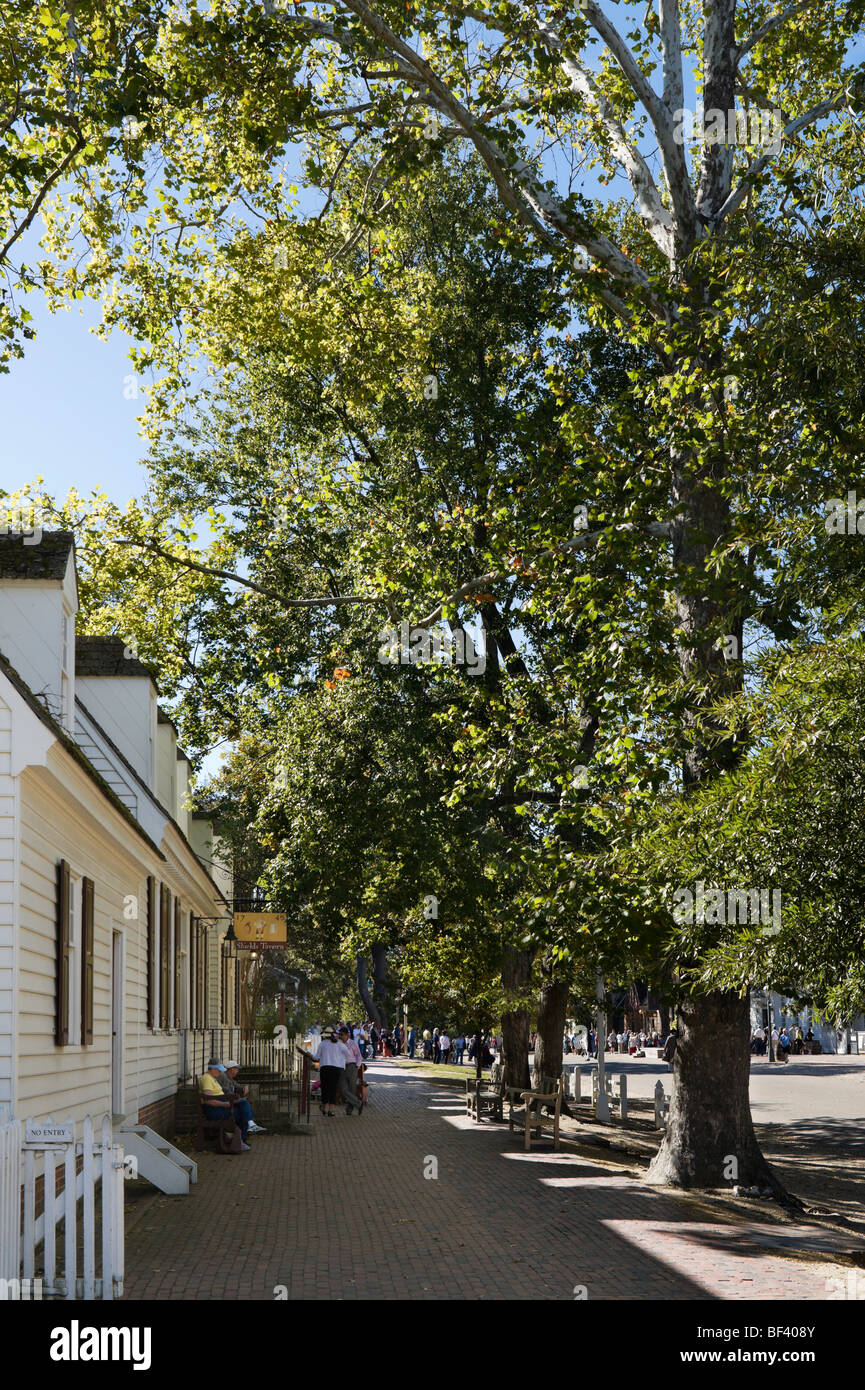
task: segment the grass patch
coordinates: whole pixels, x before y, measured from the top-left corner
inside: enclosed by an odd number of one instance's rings
[[[394,1063],[404,1069],[415,1071],[430,1079],[436,1078],[454,1080],[463,1080],[467,1077],[474,1078],[476,1073],[474,1063],[462,1065],[443,1063],[437,1064],[420,1059],[411,1060],[403,1057],[393,1058]],[[489,1068],[483,1074],[485,1079],[489,1079]]]

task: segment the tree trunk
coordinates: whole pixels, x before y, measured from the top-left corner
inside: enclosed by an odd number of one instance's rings
[[[518,1008],[503,1014],[501,1019],[503,1046],[504,1080],[506,1085],[530,1090],[529,1051],[529,1026],[530,1016],[527,1008]],[[515,994],[522,991],[531,978],[532,953],[509,948],[506,952],[502,970],[502,981],[506,990]]]
[[[358,989],[368,1017],[379,1029],[383,1027],[384,1023],[382,1012],[370,993],[367,980],[367,963],[365,957],[359,952],[356,959],[357,969],[357,979]]]
[[[674,1060],[673,1087],[665,1137],[645,1179],[652,1184],[708,1188],[731,1187],[733,1183],[770,1188],[776,1196],[785,1194],[760,1151],[753,1127],[749,1103],[750,1049],[749,1001],[731,992],[681,998],[678,1008],[679,1032]]]
[[[373,997],[376,1007],[380,1027],[387,1028],[386,985],[386,947],[381,943],[375,943],[372,947],[373,977]]]
[[[538,1017],[537,1037],[534,1060],[534,1086],[538,1087],[542,1077],[552,1078],[557,1084],[562,1072],[563,1062],[563,1036],[569,992],[569,983],[553,978],[551,965],[546,963],[540,991]]]

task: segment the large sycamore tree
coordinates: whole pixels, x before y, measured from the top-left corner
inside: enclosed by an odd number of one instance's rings
[[[358,231],[438,142],[470,142],[489,172],[491,194],[501,206],[503,239],[518,257],[531,242],[576,279],[575,299],[629,343],[649,349],[657,364],[633,389],[652,408],[654,449],[633,461],[636,476],[645,470],[664,509],[649,514],[650,485],[622,495],[617,515],[562,544],[583,554],[625,527],[655,552],[672,600],[671,644],[680,675],[678,735],[684,796],[735,767],[743,746],[714,716],[715,706],[739,686],[745,622],[784,623],[765,601],[766,572],[777,564],[758,510],[767,471],[797,487],[797,462],[815,470],[830,432],[800,403],[783,423],[767,417],[772,394],[766,371],[771,323],[762,303],[770,242],[815,264],[832,240],[831,215],[843,208],[849,225],[862,220],[858,198],[862,75],[849,54],[861,20],[862,4],[739,4],[736,0],[615,6],[614,18],[592,0],[580,6],[365,4],[357,0],[313,7],[266,6],[274,28],[271,87],[298,86],[331,120],[333,156],[307,173],[332,187],[351,142],[376,136],[380,150],[358,218]],[[748,1003],[740,991],[684,994],[671,1123],[650,1175],[659,1181],[714,1185],[732,1153],[746,1182],[766,1178],[748,1107]],[[427,623],[439,616],[442,601],[495,590],[514,578],[493,568],[448,595],[431,595]],[[702,139],[689,148],[681,112],[700,101],[708,117]],[[735,115],[748,107],[772,113],[770,146],[754,140],[754,124]],[[612,188],[608,204],[589,203],[593,177]],[[842,272],[836,264],[819,277],[821,291],[833,292]]]

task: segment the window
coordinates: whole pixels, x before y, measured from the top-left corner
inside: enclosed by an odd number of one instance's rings
[[[80,911],[81,881],[77,875],[70,874],[69,910],[67,935],[69,972],[67,1031],[67,1043],[79,1042],[81,1013],[81,966]]]
[[[159,965],[159,1028],[167,1030],[170,1026],[170,978],[171,892],[163,884],[160,895]]]
[[[64,859],[57,866],[57,924],[56,947],[55,1034],[55,1045],[63,1046],[69,1043],[70,974],[70,946],[71,876],[69,865]]]
[[[153,877],[148,877],[147,884],[147,949],[146,972],[147,1010],[148,1026],[152,1029],[157,1028],[157,977],[156,973],[157,951],[156,928],[156,883]]]
[[[179,898],[174,899],[173,940],[173,1025],[176,1030],[181,1026],[181,907]]]
[[[67,1047],[71,1043],[91,1044],[93,1039],[94,925],[94,884],[91,879],[73,874],[67,861],[60,860],[57,870],[57,922],[55,976],[55,1045]]]
[[[94,882],[85,876],[82,881],[82,909],[80,999],[80,1040],[82,1045],[93,1044],[94,985],[94,942],[95,924],[94,901]]]

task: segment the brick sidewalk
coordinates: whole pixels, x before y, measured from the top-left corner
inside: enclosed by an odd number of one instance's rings
[[[787,1259],[766,1245],[765,1226],[707,1221],[688,1200],[647,1188],[626,1175],[550,1149],[524,1154],[521,1134],[510,1134],[507,1125],[477,1125],[465,1118],[463,1101],[454,1091],[416,1080],[384,1062],[370,1071],[370,1103],[360,1118],[339,1113],[331,1125],[316,1117],[313,1136],[260,1136],[248,1155],[199,1154],[199,1181],[189,1197],[158,1197],[144,1209],[127,1237],[126,1298],[174,1300],[271,1300],[277,1286],[286,1285],[289,1299],[362,1299],[412,1296],[439,1299],[573,1299],[575,1285],[585,1286],[589,1300],[826,1299],[827,1281],[840,1275],[838,1266]],[[428,1157],[438,1160],[438,1178],[423,1177]]]

